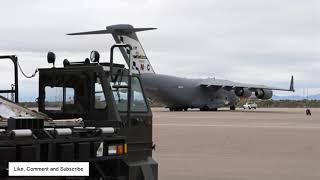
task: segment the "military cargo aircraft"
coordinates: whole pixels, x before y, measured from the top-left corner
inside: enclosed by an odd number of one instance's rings
[[[68,34],[71,35],[81,35],[104,34],[111,34],[113,37],[116,43],[130,44],[132,48],[131,54],[127,48],[120,48],[121,53],[128,65],[132,68],[133,72],[141,74],[141,78],[149,99],[163,104],[172,111],[186,111],[190,108],[198,108],[202,111],[214,111],[221,107],[230,107],[230,110],[235,110],[236,105],[241,97],[247,98],[254,94],[258,99],[262,99],[264,100],[272,98],[273,90],[288,91],[294,91],[294,86],[293,77],[292,75],[289,89],[285,89],[260,85],[241,83],[225,80],[212,78],[204,79],[192,79],[184,78],[168,75],[156,74],[135,32],[157,29],[155,28],[135,28],[131,25],[127,24],[119,24],[117,25],[107,26],[105,30],[83,32]]]

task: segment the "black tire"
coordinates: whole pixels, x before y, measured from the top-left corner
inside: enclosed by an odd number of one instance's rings
[[[205,107],[200,108],[200,111],[210,111],[211,109],[207,106],[203,106]]]

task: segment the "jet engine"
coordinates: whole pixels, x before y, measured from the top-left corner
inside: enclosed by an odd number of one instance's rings
[[[251,96],[252,92],[247,88],[238,88],[236,89],[235,90],[235,94],[239,97],[243,97],[247,98]]]
[[[255,96],[259,99],[264,99],[264,100],[272,98],[273,94],[273,91],[268,89],[259,89],[255,91]]]

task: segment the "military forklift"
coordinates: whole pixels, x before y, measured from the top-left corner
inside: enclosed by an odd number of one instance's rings
[[[11,101],[2,97],[2,103],[25,114],[0,120],[0,179],[44,179],[44,177],[11,177],[8,171],[8,162],[89,162],[90,171],[88,177],[45,177],[49,179],[85,179],[130,180],[158,180],[158,164],[152,157],[152,152],[155,148],[152,139],[152,113],[145,96],[139,74],[133,74],[130,69],[121,64],[114,64],[114,49],[119,48],[133,49],[129,44],[115,44],[110,48],[110,62],[100,62],[100,54],[96,51],[92,51],[89,58],[79,62],[71,62],[65,58],[63,62],[63,67],[55,67],[55,57],[54,52],[49,52],[47,56],[48,63],[53,64],[51,68],[38,69],[39,75],[39,95],[37,99],[38,111],[32,111],[19,105],[18,92],[18,58],[14,56],[0,56],[0,59],[11,59],[15,67],[15,83],[11,90],[2,90],[0,93],[12,93],[15,99]]]

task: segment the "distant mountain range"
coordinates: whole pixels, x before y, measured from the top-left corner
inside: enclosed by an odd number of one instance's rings
[[[303,96],[295,95],[285,96],[281,96],[273,95],[272,99],[275,100],[301,100],[305,99],[312,100],[320,100],[320,94],[316,94],[314,95],[309,95],[308,98]]]

